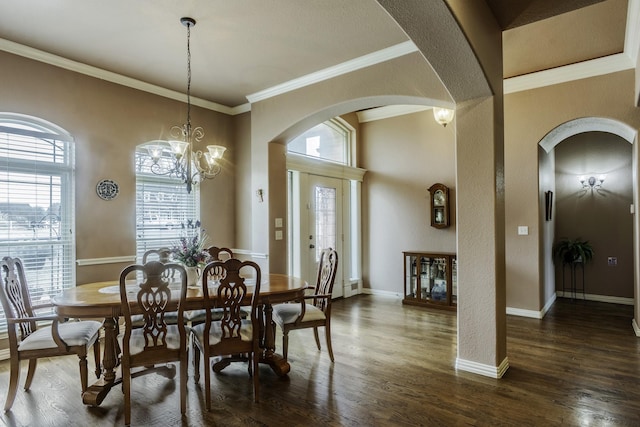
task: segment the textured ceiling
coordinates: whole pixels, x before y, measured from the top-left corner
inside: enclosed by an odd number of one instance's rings
[[[190,16],[198,21],[191,34],[192,65],[192,96],[231,107],[246,104],[248,96],[345,62],[406,42],[409,38],[376,0],[281,0],[274,2],[259,0],[108,0],[0,0],[0,38],[5,50],[15,51],[13,42],[87,65],[182,93],[186,91],[186,28],[178,22],[181,16]],[[504,32],[505,76],[514,76],[623,51],[627,0],[486,0],[503,28],[510,29]]]

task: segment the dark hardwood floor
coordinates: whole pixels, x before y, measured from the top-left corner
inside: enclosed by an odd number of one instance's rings
[[[510,368],[502,379],[498,380],[455,370],[456,346],[456,313],[405,306],[398,299],[367,295],[334,302],[333,339],[336,363],[332,365],[324,347],[318,353],[310,329],[290,333],[289,359],[293,368],[287,378],[279,378],[266,367],[260,367],[260,403],[253,403],[251,382],[244,364],[235,364],[212,376],[213,410],[207,413],[204,408],[202,387],[189,378],[187,417],[181,421],[177,383],[154,374],[134,379],[132,385],[132,425],[166,426],[171,425],[200,426],[445,426],[475,425],[486,426],[640,426],[640,341],[632,331],[632,307],[578,300],[558,300],[543,320],[508,316],[508,353]],[[11,412],[0,415],[0,426],[106,426],[123,424],[123,400],[120,386],[113,390],[99,408],[84,407],[80,401],[77,357],[65,357],[40,362],[30,393],[19,390]],[[0,363],[0,401],[4,404],[8,380],[8,361]],[[22,370],[21,385],[26,375],[26,363]]]

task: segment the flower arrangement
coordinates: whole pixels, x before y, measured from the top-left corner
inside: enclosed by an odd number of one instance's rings
[[[201,229],[201,224],[199,220],[187,220],[187,222],[181,224],[182,229],[181,236],[178,242],[171,248],[172,258],[177,261],[182,263],[187,267],[196,267],[205,264],[209,258],[209,254],[205,249],[205,244],[208,238],[205,232],[205,230]]]

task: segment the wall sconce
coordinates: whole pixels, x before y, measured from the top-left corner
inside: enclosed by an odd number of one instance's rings
[[[436,122],[444,126],[444,127],[452,121],[454,117],[455,111],[450,109],[434,107],[433,112]]]
[[[602,174],[597,177],[591,176],[587,177],[583,176],[579,176],[578,179],[581,184],[583,189],[600,189],[603,183],[606,178],[606,175]]]

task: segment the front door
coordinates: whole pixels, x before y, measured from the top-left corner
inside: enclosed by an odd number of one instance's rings
[[[314,175],[309,175],[309,215],[308,266],[309,276],[307,280],[311,285],[316,283],[318,267],[322,250],[330,247],[337,250],[339,259],[343,256],[342,249],[342,180]],[[333,293],[334,298],[341,297],[343,293],[342,288],[342,270],[339,262]]]

